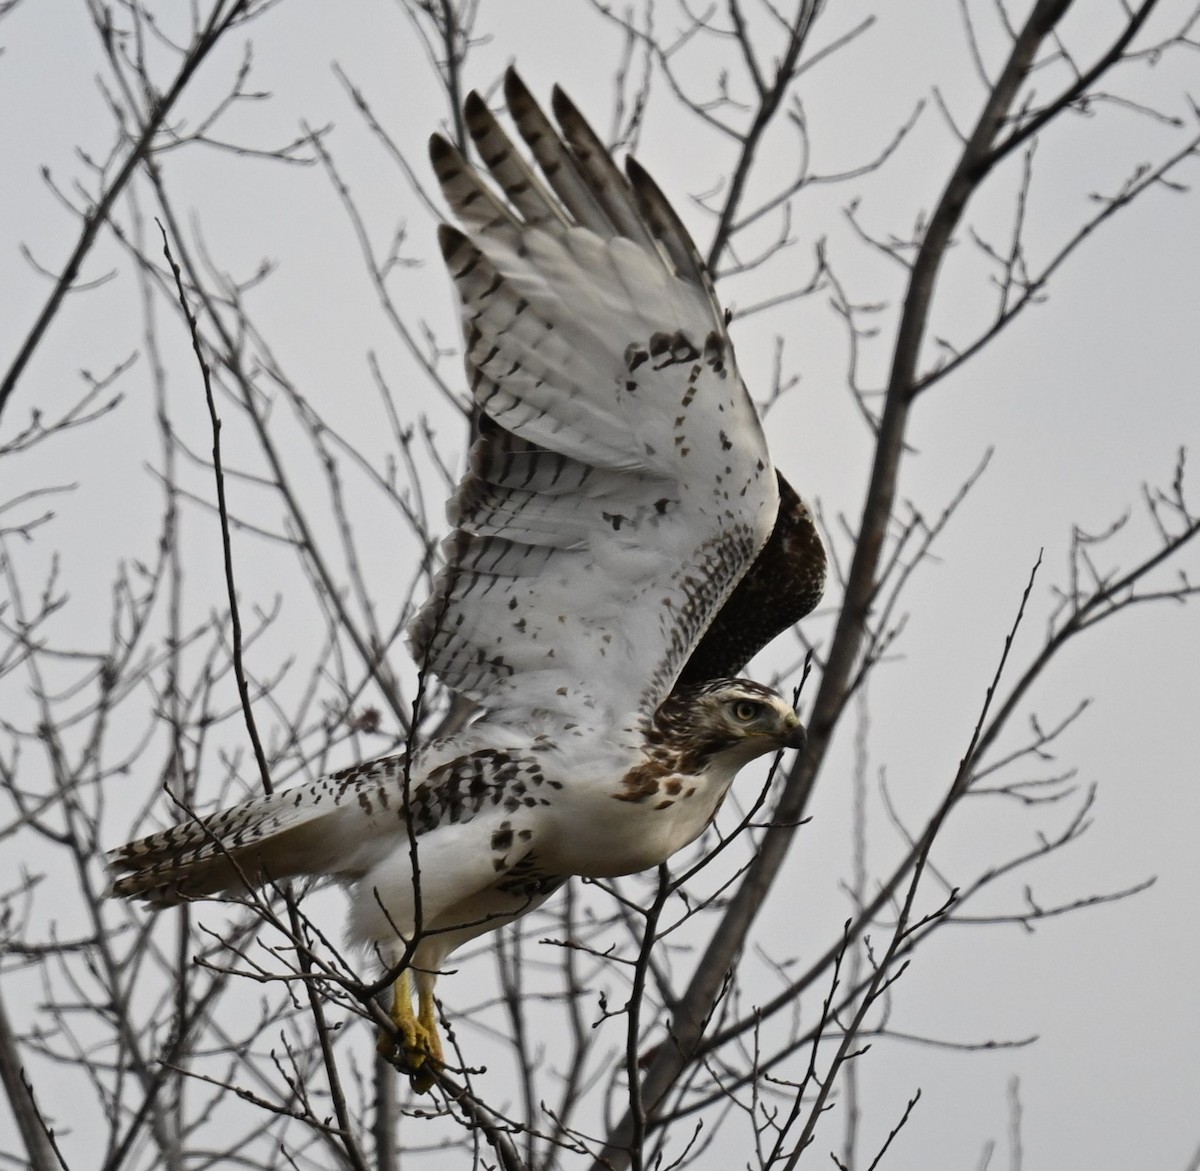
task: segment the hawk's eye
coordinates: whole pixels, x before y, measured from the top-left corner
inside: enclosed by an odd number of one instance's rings
[[[748,700],[739,700],[732,705],[732,712],[736,720],[742,723],[749,723],[759,715],[761,704]]]

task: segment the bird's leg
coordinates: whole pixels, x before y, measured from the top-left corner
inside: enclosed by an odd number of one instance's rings
[[[434,1068],[441,1069],[443,1052],[437,1025],[437,1013],[433,993],[433,980],[418,974],[419,998],[419,1014],[413,1015],[413,977],[410,969],[405,968],[394,983],[391,1018],[396,1030],[396,1037],[385,1031],[381,1032],[377,1046],[378,1052],[404,1072],[409,1073],[414,1090],[420,1093],[427,1092],[435,1082]]]
[[[438,1010],[434,992],[437,976],[436,972],[418,971],[415,980],[418,992],[418,1023],[429,1043],[429,1054],[439,1066],[444,1066],[443,1046],[440,1035]]]
[[[412,983],[410,970],[406,967],[394,981],[391,1011],[391,1021],[396,1031],[395,1035],[384,1027],[380,1029],[377,1044],[378,1053],[390,1061],[397,1062],[406,1060],[407,1053],[415,1048],[416,1026],[412,1010]]]
[[[436,1072],[444,1068],[443,1048],[439,1029],[438,1012],[433,990],[436,982],[436,972],[418,971],[415,977],[418,999],[418,1012],[414,1023],[423,1051],[423,1057],[419,1069],[415,1069],[410,1080],[414,1090],[419,1093],[428,1092],[434,1084]]]

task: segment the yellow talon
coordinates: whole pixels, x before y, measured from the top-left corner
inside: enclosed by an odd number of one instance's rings
[[[414,1090],[419,1093],[429,1092],[436,1079],[434,1071],[443,1068],[443,1051],[438,1026],[437,1006],[433,994],[433,977],[417,980],[419,1001],[417,1016],[413,1012],[413,976],[407,967],[396,980],[393,991],[392,1020],[396,1030],[395,1036],[385,1030],[380,1033],[376,1051],[400,1070],[408,1073]]]

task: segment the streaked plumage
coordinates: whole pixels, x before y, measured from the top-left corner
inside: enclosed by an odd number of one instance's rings
[[[464,230],[443,225],[438,238],[462,302],[470,388],[481,413],[468,471],[448,509],[453,528],[432,596],[409,627],[415,661],[483,709],[471,726],[414,754],[359,764],[316,782],[173,827],[110,853],[113,893],[166,903],[302,875],[329,875],[352,886],[350,933],[392,967],[409,960],[420,994],[420,1019],[413,1021],[406,980],[398,982],[396,1017],[408,1066],[440,1056],[432,991],[437,972],[453,948],[534,908],[571,875],[616,876],[656,865],[696,838],[712,819],[738,769],[757,756],[802,743],[803,732],[788,703],[761,685],[731,678],[763,644],[814,606],[824,581],[824,555],[808,510],[772,467],[759,420],[734,364],[725,318],[692,240],[656,186],[631,159],[623,177],[589,126],[559,90],[553,96],[561,137],[511,70],[505,88],[509,111],[541,174],[525,162],[477,94],[466,100],[467,127],[501,195],[444,139],[433,137],[430,156],[448,202]]]

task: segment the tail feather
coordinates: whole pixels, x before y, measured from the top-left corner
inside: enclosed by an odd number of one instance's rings
[[[110,877],[109,896],[143,899],[164,906],[220,892],[239,892],[300,875],[347,873],[357,845],[363,845],[364,803],[377,796],[386,779],[380,772],[359,767],[303,786],[253,799],[202,818],[197,817],[108,852],[106,859]]]

